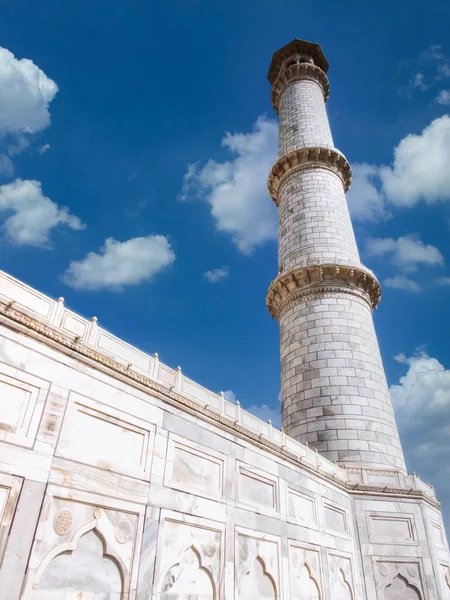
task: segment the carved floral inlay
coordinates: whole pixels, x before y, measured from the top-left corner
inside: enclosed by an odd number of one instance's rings
[[[322,69],[315,65],[310,63],[298,63],[283,68],[280,72],[272,87],[271,98],[274,109],[278,113],[280,98],[282,93],[288,85],[296,81],[303,80],[311,80],[317,82],[321,87],[323,92],[325,103],[329,97],[330,89],[328,78]]]
[[[204,548],[204,553],[207,557],[211,558],[215,555],[216,551],[216,543],[214,540],[210,540],[206,545]]]
[[[409,565],[407,569],[409,575],[414,578],[415,577],[417,577],[418,572],[416,567],[413,565]]]
[[[384,564],[381,564],[379,568],[380,574],[384,577],[388,577],[390,573],[388,566]]]
[[[373,273],[362,267],[345,266],[334,264],[324,264],[298,268],[281,274],[271,282],[266,299],[268,309],[272,317],[278,318],[282,312],[290,306],[291,302],[296,301],[301,297],[313,295],[320,295],[331,292],[352,294],[362,298],[374,309],[378,305],[381,295],[380,285]]]
[[[268,180],[268,188],[270,196],[278,207],[278,196],[280,187],[285,178],[291,173],[316,167],[323,167],[330,170],[338,175],[341,179],[343,183],[345,191],[349,189],[352,179],[352,174],[350,164],[342,153],[335,149],[317,146],[296,149],[277,159],[270,172]]]
[[[70,530],[72,526],[72,514],[68,509],[64,509],[59,511],[55,518],[54,523],[54,529],[57,534],[61,536],[67,534]]]
[[[240,556],[242,561],[245,562],[246,562],[249,556],[249,549],[246,543],[242,544],[240,551]]]
[[[118,543],[122,544],[126,543],[129,539],[131,534],[131,530],[130,525],[127,521],[123,520],[117,525],[115,532],[115,536]]]

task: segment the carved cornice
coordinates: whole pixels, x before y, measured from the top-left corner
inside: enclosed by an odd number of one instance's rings
[[[343,183],[345,191],[349,189],[352,179],[351,167],[344,155],[335,149],[323,147],[307,147],[294,150],[276,160],[270,172],[268,180],[268,188],[270,196],[278,207],[278,196],[280,187],[286,177],[295,172],[313,169],[318,167],[328,169],[338,175],[341,179]]]
[[[308,80],[318,83],[322,89],[325,103],[329,97],[330,87],[328,77],[321,68],[313,64],[302,62],[291,65],[284,68],[280,71],[272,87],[271,98],[274,109],[278,114],[281,95],[288,86],[297,81]]]
[[[375,309],[379,302],[381,295],[381,287],[373,273],[363,267],[333,264],[324,264],[322,265],[313,265],[290,270],[285,273],[281,273],[270,285],[266,299],[268,309],[272,317],[277,318],[301,298],[306,297],[324,297],[329,295],[344,294],[354,295],[366,301],[371,309]]]

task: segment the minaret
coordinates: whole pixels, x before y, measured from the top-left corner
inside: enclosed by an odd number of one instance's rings
[[[278,207],[278,275],[271,284],[267,296],[267,306],[272,316],[277,318],[280,326],[282,425],[287,434],[303,443],[307,443],[328,458],[349,466],[406,469],[371,313],[380,300],[380,285],[373,273],[361,264],[345,196],[351,182],[351,168],[345,157],[334,146],[325,106],[329,94],[328,63],[319,45],[296,39],[274,54],[268,77],[272,87],[272,103],[279,116],[279,137],[278,158],[271,170],[268,181],[270,195]]]

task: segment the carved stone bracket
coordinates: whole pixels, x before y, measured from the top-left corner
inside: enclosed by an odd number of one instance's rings
[[[321,87],[323,92],[325,103],[329,97],[330,89],[328,78],[322,69],[313,64],[304,62],[284,67],[279,73],[272,87],[271,98],[274,109],[278,113],[280,100],[282,92],[286,89],[286,87],[296,81],[303,80],[311,80],[317,82]]]
[[[294,269],[280,275],[272,281],[267,294],[266,303],[272,317],[277,318],[293,303],[306,296],[319,296],[331,293],[345,293],[357,296],[365,300],[369,305],[371,309],[375,309],[379,302],[381,295],[381,287],[374,274],[363,267],[358,267],[333,264],[326,264],[322,265],[315,265]]]
[[[352,179],[351,167],[344,155],[335,149],[323,147],[308,147],[294,150],[279,158],[277,160],[272,167],[268,180],[268,188],[271,198],[278,207],[278,195],[281,184],[288,175],[295,171],[310,169],[318,166],[329,169],[338,175],[341,178],[346,192],[349,189]]]

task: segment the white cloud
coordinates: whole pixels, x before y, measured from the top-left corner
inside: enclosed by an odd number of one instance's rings
[[[186,172],[183,178],[183,182],[181,192],[177,195],[177,199],[181,201],[185,201],[189,199],[189,195],[191,190],[191,185],[192,187],[197,176],[198,163],[193,163],[188,165]]]
[[[383,285],[388,288],[396,289],[411,292],[420,292],[421,288],[416,282],[410,279],[403,275],[397,275],[393,277],[387,278],[383,281]]]
[[[437,284],[441,286],[450,286],[450,276],[445,276],[438,278],[436,281]]]
[[[235,156],[230,161],[220,162],[210,159],[202,169],[196,164],[189,165],[187,172],[184,177],[183,186],[178,198],[184,200],[193,197],[205,200],[209,204],[212,216],[218,230],[227,233],[240,251],[245,254],[249,254],[258,246],[277,238],[277,222],[276,207],[270,199],[267,190],[267,177],[273,162],[277,155],[277,123],[260,116],[250,133],[226,134],[222,141],[222,145]]]
[[[408,358],[403,353],[396,357],[397,361],[407,366],[407,374],[399,378],[399,383],[390,387],[390,391],[405,453],[410,468],[418,472],[422,478],[436,486],[438,495],[442,501],[446,501],[447,507],[450,503],[450,446],[448,442],[450,433],[450,369],[446,369],[436,358],[432,358],[422,351]]]
[[[44,154],[49,148],[50,150],[50,144],[47,143],[39,147],[38,151],[40,155]]]
[[[393,264],[405,272],[412,272],[416,271],[419,265],[440,266],[444,265],[444,259],[437,247],[430,245],[426,245],[419,239],[417,235],[410,234],[405,236],[401,236],[396,241],[392,238],[372,238],[367,241],[367,250],[371,256],[382,256],[389,255]]]
[[[226,267],[218,268],[207,271],[203,273],[203,277],[210,283],[215,283],[227,277],[229,273],[229,268],[225,266]]]
[[[394,150],[394,160],[391,166],[383,165],[355,164],[353,182],[347,196],[350,210],[354,219],[362,221],[377,221],[389,216],[389,207],[411,207],[422,201],[431,204],[440,201],[450,201],[450,169],[446,168],[450,161],[450,115],[444,115],[432,121],[420,134],[410,134],[403,138]]]
[[[29,59],[18,59],[7,49],[0,47],[0,132],[14,133],[19,132],[33,133],[43,129],[49,125],[50,121],[49,105],[55,96],[58,90],[56,83],[52,80],[36,65]]]
[[[450,105],[450,90],[442,89],[438,94],[435,99],[435,100],[438,104],[445,105]]]
[[[10,158],[5,154],[0,154],[0,176],[11,177],[13,176],[14,171],[14,167],[12,162]]]
[[[450,162],[450,118],[448,114],[436,119],[422,131],[421,135],[410,134],[404,138],[394,150],[394,161],[392,167],[386,166],[380,167],[379,173],[384,191],[390,202],[398,206],[412,206],[422,200],[431,203],[441,200],[450,200],[450,170],[447,166]]]
[[[352,184],[347,195],[347,200],[350,212],[353,220],[364,221],[377,221],[389,217],[389,213],[386,208],[386,200],[381,190],[377,188],[376,182],[378,173],[378,166],[365,163],[355,163],[352,167]]]
[[[279,406],[275,409],[271,409],[266,403],[261,405],[253,405],[244,409],[249,412],[266,423],[270,420],[273,426],[278,429],[281,427],[281,412]]]
[[[135,285],[149,280],[157,273],[172,264],[175,259],[175,255],[166,237],[161,235],[151,235],[144,237],[138,237],[122,242],[109,237],[105,242],[99,253],[89,252],[81,261],[72,261],[63,276],[63,281],[68,285],[76,289],[93,290],[108,289],[114,291],[120,291],[124,286]]]
[[[432,63],[437,70],[437,74],[436,74],[434,79],[437,80],[450,76],[450,59],[446,57],[442,50],[442,45],[438,44],[434,44],[420,54],[419,59],[423,64],[428,63]]]
[[[0,186],[0,213],[5,212],[9,215],[4,222],[3,226],[7,239],[11,244],[49,247],[49,237],[52,229],[61,224],[66,224],[70,229],[79,230],[85,227],[78,217],[71,215],[68,208],[59,206],[43,194],[40,182],[35,180],[25,180],[17,179],[12,183]]]
[[[228,401],[232,403],[235,403],[237,400],[235,393],[231,390],[226,390],[228,391],[224,391],[224,398]]]
[[[409,74],[409,81],[407,86],[400,90],[410,98],[415,91],[425,92],[435,87],[444,79],[450,76],[450,59],[446,57],[442,50],[442,46],[436,43],[420,53],[416,59],[403,61],[403,68],[407,68]]]
[[[429,86],[425,83],[425,78],[423,73],[419,71],[419,72],[415,73],[415,74],[412,80],[412,87],[418,89],[422,91],[427,90]]]

